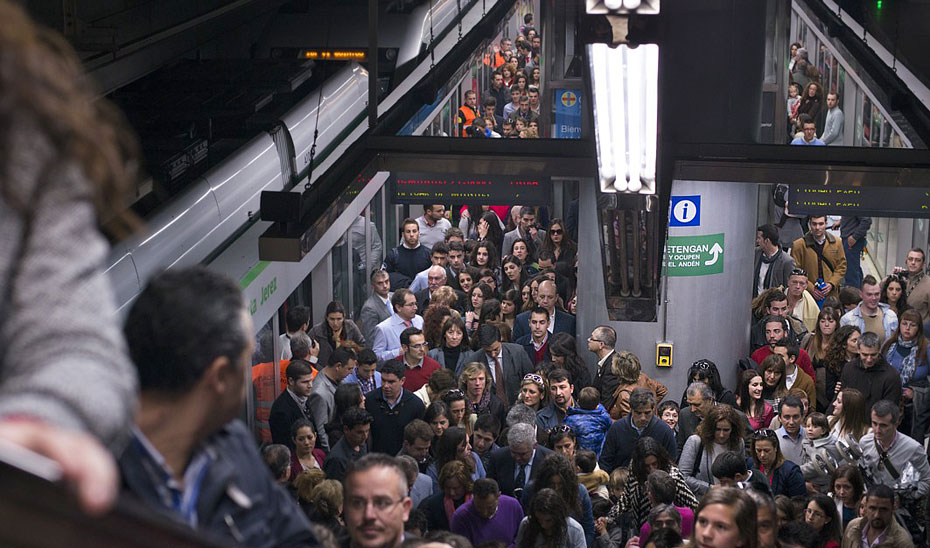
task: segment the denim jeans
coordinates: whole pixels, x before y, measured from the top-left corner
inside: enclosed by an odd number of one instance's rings
[[[866,243],[866,238],[859,239],[850,249],[846,238],[842,238],[842,243],[846,258],[847,268],[843,282],[844,285],[859,288],[861,285],[863,274],[861,266],[861,255]]]

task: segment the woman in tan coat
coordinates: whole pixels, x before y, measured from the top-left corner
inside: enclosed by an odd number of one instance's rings
[[[629,414],[629,396],[633,389],[641,386],[650,389],[656,396],[656,401],[661,402],[667,394],[668,390],[663,384],[650,378],[643,373],[640,361],[636,355],[628,351],[620,351],[613,358],[611,366],[612,371],[618,378],[620,383],[613,395],[614,402],[610,407],[610,415],[615,420]]]

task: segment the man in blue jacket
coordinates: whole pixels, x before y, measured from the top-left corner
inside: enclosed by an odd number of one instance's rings
[[[126,322],[125,333],[131,357],[140,375],[140,405],[128,446],[119,460],[124,490],[156,512],[239,546],[318,546],[307,519],[288,493],[269,476],[250,431],[237,418],[245,397],[247,372],[253,349],[253,327],[237,283],[200,266],[188,269],[167,271],[152,280],[133,305]]]

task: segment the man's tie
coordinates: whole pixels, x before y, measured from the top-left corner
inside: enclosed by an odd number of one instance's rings
[[[508,404],[504,385],[504,377],[499,357],[495,356],[493,358],[495,367],[496,391],[498,398],[506,405]]]
[[[517,475],[515,479],[515,489],[520,489],[524,488],[526,479],[526,466],[528,465],[522,464],[519,467]]]

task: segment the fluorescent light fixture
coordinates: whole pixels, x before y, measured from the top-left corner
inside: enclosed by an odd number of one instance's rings
[[[586,13],[593,15],[600,14],[608,14],[619,15],[633,13],[653,15],[660,13],[660,0],[585,0]]]
[[[612,48],[605,44],[588,45],[591,70],[600,185],[603,192],[655,194],[657,133],[658,71],[658,46],[653,44],[631,48],[625,45]]]

